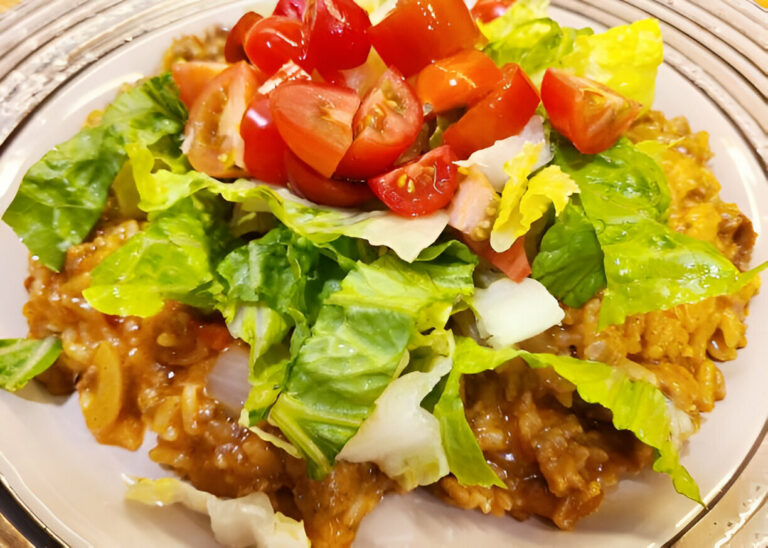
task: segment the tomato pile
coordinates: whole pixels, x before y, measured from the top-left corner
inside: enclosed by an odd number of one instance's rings
[[[280,0],[270,17],[246,12],[230,31],[225,48],[226,63],[186,62],[173,66],[173,76],[190,111],[184,148],[194,169],[219,178],[251,177],[271,183],[287,185],[295,193],[317,203],[347,208],[378,198],[392,211],[403,216],[426,215],[449,205],[462,177],[453,162],[520,132],[537,110],[540,94],[518,64],[499,67],[477,47],[484,41],[474,19],[489,20],[503,13],[513,0],[481,0],[471,13],[462,0],[402,0],[379,22],[372,26],[368,13],[351,0]],[[607,148],[627,129],[640,107],[596,82],[550,69],[543,80],[541,96],[553,126],[587,154]],[[436,133],[439,118],[450,119],[452,124]]]

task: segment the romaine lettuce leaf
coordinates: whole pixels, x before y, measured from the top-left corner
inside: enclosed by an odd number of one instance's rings
[[[256,492],[242,497],[231,499],[219,498],[210,493],[199,490],[190,485],[175,478],[163,478],[155,480],[144,478],[125,478],[128,485],[125,497],[128,500],[159,507],[179,503],[196,512],[206,514],[210,517],[212,530],[217,541],[225,546],[239,547],[254,546],[261,548],[308,548],[310,543],[302,524],[274,510],[268,496],[264,493]]]
[[[0,388],[12,392],[22,388],[34,377],[47,369],[56,361],[62,350],[62,344],[58,338],[52,336],[41,340],[27,339],[0,339]]]
[[[122,94],[105,110],[101,123],[95,127],[83,129],[71,139],[57,146],[31,167],[23,179],[17,195],[2,218],[10,225],[32,253],[47,267],[57,271],[63,263],[67,249],[82,242],[98,220],[105,206],[109,188],[126,161],[125,145],[136,142],[149,147],[163,140],[162,148],[168,148],[169,142],[179,150],[187,113],[169,73],[149,80]]]
[[[146,230],[135,235],[123,246],[105,258],[91,273],[91,286],[83,291],[83,295],[90,305],[103,313],[122,316],[133,315],[144,317],[152,316],[161,310],[165,301],[171,299],[207,310],[213,309],[216,303],[215,297],[221,290],[214,269],[234,242],[224,221],[225,213],[211,200],[204,202],[189,197],[154,217]]]

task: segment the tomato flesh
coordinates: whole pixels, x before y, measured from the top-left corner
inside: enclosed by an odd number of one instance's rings
[[[303,17],[306,8],[306,4],[305,0],[279,0],[273,12],[273,15],[277,15],[289,17],[301,21]]]
[[[539,103],[539,98],[536,88],[520,67],[515,64],[509,64],[502,68],[503,78],[491,93],[471,107],[456,123],[445,131],[444,142],[452,147],[461,158],[466,158],[473,152],[490,146],[496,141],[518,134],[522,130],[533,115]]]
[[[288,150],[284,158],[288,181],[288,186],[298,195],[317,203],[337,207],[353,207],[374,198],[373,194],[368,186],[364,183],[334,180],[323,176],[307,165]]]
[[[514,4],[515,0],[478,0],[472,8],[471,13],[474,18],[486,23],[491,21],[505,14],[508,9]]]
[[[311,75],[293,61],[289,61],[262,83],[257,92],[266,95],[267,95],[275,88],[287,82],[296,81],[311,81]]]
[[[228,63],[234,63],[248,59],[244,49],[243,44],[246,35],[255,24],[262,19],[262,16],[254,12],[247,12],[241,17],[228,33],[224,49],[224,54],[225,58]]]
[[[420,100],[431,105],[434,112],[439,113],[459,107],[473,104],[488,94],[502,78],[502,72],[488,56],[478,50],[470,49],[437,61],[427,66],[419,73],[416,85],[416,90]]]
[[[274,89],[270,95],[270,107],[277,129],[291,151],[302,160],[325,177],[330,177],[349,148],[353,139],[352,123],[360,102],[358,95],[352,90],[323,83],[299,81],[283,84]]]
[[[468,9],[462,0],[399,0],[394,10],[376,25],[371,27],[368,32],[372,44],[388,66],[395,66],[404,76],[408,77],[416,73],[430,62],[447,57],[461,50],[473,48],[480,37],[479,31]]]
[[[422,108],[413,90],[396,69],[389,69],[379,80],[376,85],[364,98],[354,118],[353,124],[354,140],[336,170],[336,174],[341,176],[362,179],[381,173],[390,168],[397,158],[414,142],[420,131],[423,123]]]
[[[245,166],[252,177],[267,182],[278,184],[283,184],[288,180],[284,164],[284,157],[287,150],[287,146],[278,132],[272,116],[268,97],[258,93],[250,103],[241,123],[240,129],[244,144],[244,158]]]
[[[228,64],[206,61],[182,61],[174,64],[171,68],[172,77],[179,90],[180,98],[187,108],[191,108],[197,98],[205,88],[207,84],[219,74],[228,68]]]
[[[401,166],[386,174],[369,179],[368,184],[376,195],[391,211],[404,216],[419,216],[429,214],[446,206],[451,200],[458,186],[457,169],[453,162],[458,159],[449,146],[443,145],[432,150],[413,162]]]
[[[308,67],[303,56],[304,48],[304,37],[302,23],[296,19],[280,16],[271,16],[257,22],[246,35],[244,43],[244,48],[249,60],[266,74],[271,75],[281,68],[287,62],[292,61],[304,67]]]
[[[553,127],[570,140],[579,151],[585,154],[597,154],[613,146],[622,134],[627,131],[642,109],[642,104],[628,98],[600,83],[584,77],[579,77],[558,69],[548,69],[544,76],[541,87],[542,101]]]
[[[462,241],[477,255],[485,259],[501,271],[512,280],[519,283],[531,274],[531,268],[525,250],[525,238],[524,236],[517,239],[509,249],[500,253],[493,250],[488,240],[478,242],[463,236]]]
[[[206,85],[190,111],[185,131],[185,146],[189,161],[195,170],[220,178],[232,178],[248,175],[244,169],[243,150],[244,146],[240,133],[240,124],[247,107],[254,95],[259,84],[257,73],[247,62],[241,61],[222,72]]]
[[[367,12],[351,0],[309,0],[304,16],[304,24],[307,31],[307,59],[321,72],[353,68],[365,62],[370,49],[370,42],[366,32],[371,25]]]

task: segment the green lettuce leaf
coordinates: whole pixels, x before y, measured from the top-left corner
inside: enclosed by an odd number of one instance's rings
[[[571,201],[542,238],[539,250],[532,263],[532,277],[542,283],[553,296],[570,307],[579,308],[606,286],[603,252],[592,224],[586,216],[581,205]]]
[[[91,272],[91,286],[82,292],[90,305],[103,313],[122,316],[133,315],[143,317],[152,316],[161,310],[166,300],[174,300],[210,311],[216,304],[215,296],[222,291],[214,270],[234,242],[224,221],[226,213],[211,200],[204,202],[190,198],[155,216],[145,231],[136,234],[123,246],[108,256]]]
[[[47,267],[57,271],[63,263],[67,249],[82,242],[98,220],[105,206],[110,186],[128,158],[124,147],[131,142],[149,146],[162,142],[161,148],[180,147],[183,129],[188,115],[169,73],[151,79],[122,94],[105,110],[101,123],[96,127],[83,129],[71,139],[57,146],[31,167],[23,179],[17,195],[2,218],[12,227],[31,252]]]
[[[467,422],[458,392],[460,374],[473,374],[492,369],[517,357],[524,359],[533,368],[552,367],[560,376],[574,384],[579,394],[586,402],[599,404],[612,411],[612,422],[617,429],[631,431],[642,441],[656,450],[655,470],[670,476],[677,491],[697,502],[702,503],[697,485],[686,469],[679,463],[679,449],[676,445],[669,409],[670,403],[658,388],[644,381],[633,380],[619,369],[601,363],[581,360],[565,356],[530,353],[510,347],[495,350],[480,346],[470,338],[457,338],[454,356],[454,366],[442,397],[435,408],[435,414],[441,422],[445,447],[451,471],[465,485],[504,485],[487,463]]]
[[[0,388],[12,392],[24,387],[33,378],[47,369],[56,361],[62,350],[61,340],[52,336],[41,340],[25,339],[0,339]]]

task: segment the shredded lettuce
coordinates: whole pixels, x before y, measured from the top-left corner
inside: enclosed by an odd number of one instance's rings
[[[11,392],[21,389],[33,378],[47,369],[56,361],[62,350],[61,340],[52,336],[41,340],[27,339],[0,339],[0,388]]]
[[[110,185],[121,170],[127,158],[125,146],[131,143],[138,143],[146,147],[173,148],[179,150],[187,112],[178,97],[178,92],[169,73],[149,80],[122,94],[106,109],[98,126],[82,130],[72,138],[51,150],[26,173],[16,196],[2,219],[11,226],[28,248],[45,266],[57,271],[61,268],[67,251],[71,246],[81,243],[95,225],[105,206]]]
[[[190,485],[175,478],[163,478],[155,480],[144,478],[125,478],[128,486],[125,496],[127,500],[160,507],[175,504],[181,504],[196,512],[206,514],[210,517],[212,531],[217,541],[225,546],[243,548],[253,546],[260,548],[308,548],[310,543],[302,523],[275,511],[266,493],[256,492],[242,497],[231,499],[219,498],[207,492],[199,490]]]

